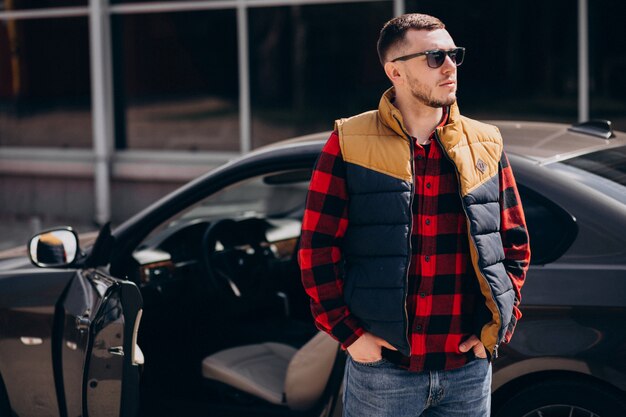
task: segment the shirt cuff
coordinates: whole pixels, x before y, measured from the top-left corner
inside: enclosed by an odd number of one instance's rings
[[[356,317],[349,315],[334,326],[331,330],[331,334],[341,345],[342,349],[346,349],[360,337],[365,333],[365,329],[361,325]]]

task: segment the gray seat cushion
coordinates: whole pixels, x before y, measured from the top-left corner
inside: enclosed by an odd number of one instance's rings
[[[289,364],[285,378],[284,387],[287,404],[292,410],[306,410],[313,406],[321,397],[328,383],[339,348],[339,343],[324,332],[318,332],[316,336],[304,345],[294,356]]]
[[[313,406],[321,397],[329,379],[338,350],[338,343],[325,333],[319,332],[299,350],[287,345],[272,342],[237,347],[224,350],[205,358],[202,364],[203,377],[216,380],[275,404],[283,404],[294,410],[306,410]]]
[[[283,393],[287,369],[290,361],[297,351],[295,348],[284,344],[268,342],[266,343],[244,346],[227,349],[214,354],[204,359],[202,363],[202,371],[205,378],[214,379],[275,404],[283,404]]]

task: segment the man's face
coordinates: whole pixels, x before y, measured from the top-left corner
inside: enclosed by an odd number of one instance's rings
[[[440,68],[432,68],[427,65],[427,56],[419,56],[405,61],[398,61],[393,64],[398,66],[398,72],[402,75],[394,83],[396,87],[408,90],[415,99],[428,106],[437,108],[450,105],[456,101],[457,81],[457,66],[448,55]],[[432,31],[418,30],[409,30],[405,36],[405,42],[400,48],[390,51],[390,59],[405,55],[437,49],[448,50],[457,47],[446,29],[438,29]]]

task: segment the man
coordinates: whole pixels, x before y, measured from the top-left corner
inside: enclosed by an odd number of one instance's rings
[[[299,260],[316,325],[339,341],[349,354],[345,374],[344,416],[488,416],[490,411],[491,361],[496,357],[499,344],[509,342],[520,313],[521,290],[530,257],[525,221],[513,175],[503,149],[499,129],[461,116],[456,103],[457,67],[463,61],[465,49],[457,47],[441,21],[429,15],[409,14],[392,19],[383,26],[378,43],[379,58],[393,86],[383,96],[377,110],[338,121],[318,160],[311,181],[303,223]]]

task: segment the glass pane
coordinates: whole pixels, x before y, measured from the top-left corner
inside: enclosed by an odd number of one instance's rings
[[[258,218],[285,219],[298,220],[298,234],[299,232],[299,222],[303,215],[305,202],[311,175],[311,169],[278,172],[263,176],[252,177],[230,185],[179,212],[155,229],[144,241],[148,241],[166,228],[214,221],[226,218],[239,219],[254,217]]]
[[[467,48],[464,62],[458,73],[459,87],[458,98],[462,113],[480,119],[507,119],[557,121],[571,123],[577,120],[577,81],[578,73],[577,50],[577,3],[569,0],[515,0],[503,2],[478,3],[459,0],[454,0],[443,2],[435,0],[407,0],[407,11],[429,13],[441,19],[457,44]]]
[[[545,198],[520,185],[519,188],[520,197],[523,205],[529,236],[529,240],[532,245],[532,251],[531,264],[545,264],[553,261],[558,258],[568,249],[576,235],[576,226],[572,218],[564,210]]]
[[[221,10],[117,16],[113,17],[114,42],[116,54],[114,58],[119,75],[116,79],[118,96],[116,98],[118,126],[122,126],[125,118],[126,128],[118,128],[118,147],[124,147],[119,138],[126,136],[127,147],[137,149],[218,150],[239,151],[238,78],[236,24],[235,10]]]
[[[615,148],[609,149],[583,155],[561,162],[565,164],[571,165],[622,185],[626,185],[626,146],[622,146]]]
[[[0,11],[23,10],[38,9],[53,8],[66,7],[87,6],[89,0],[0,0]]]
[[[610,119],[616,130],[626,131],[626,79],[623,75],[626,71],[626,60],[620,52],[626,50],[626,27],[623,23],[626,15],[623,1],[613,0],[595,0],[589,3],[589,53],[590,75],[590,118]]]
[[[85,147],[91,147],[92,143],[90,70],[88,21],[86,17],[71,18],[0,21],[0,146]]]
[[[388,83],[378,60],[376,49],[378,34],[384,22],[392,17],[392,3],[388,2],[372,3],[257,8],[249,10],[252,119],[252,143],[256,147],[290,137],[333,129],[334,119],[348,116],[375,108],[383,91],[387,88]]]

